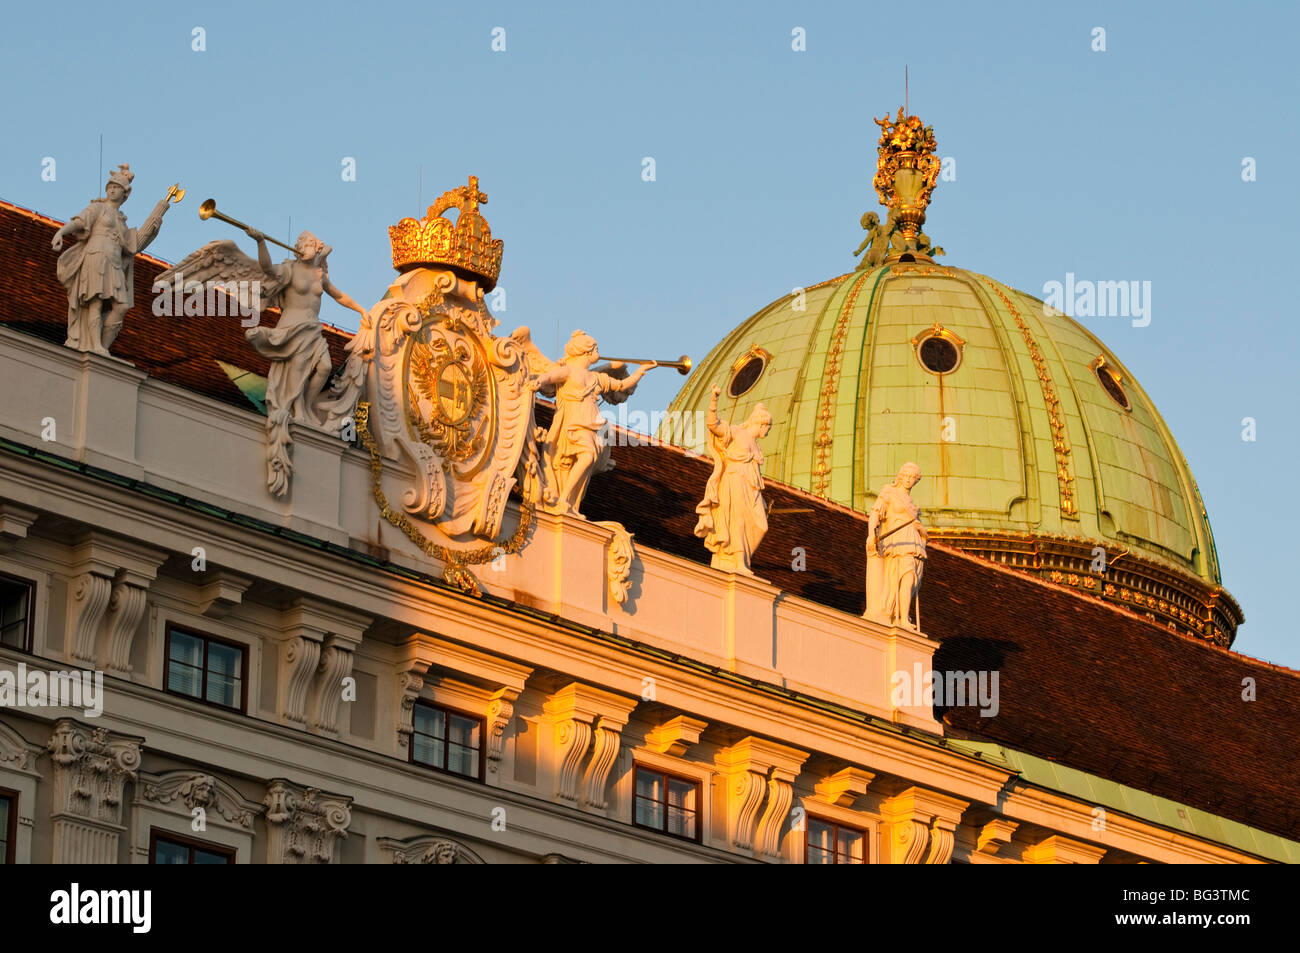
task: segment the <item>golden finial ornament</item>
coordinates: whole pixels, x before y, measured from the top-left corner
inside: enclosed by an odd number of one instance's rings
[[[884,118],[873,120],[882,130],[879,142],[877,171],[873,183],[882,204],[888,206],[908,249],[915,249],[931,195],[936,185],[941,168],[941,161],[936,152],[936,142],[932,126],[925,126],[917,116],[906,116],[904,108],[900,107],[896,118],[891,120],[887,111]]]
[[[423,219],[405,218],[389,229],[393,266],[399,271],[422,266],[448,267],[468,273],[481,281],[484,291],[492,291],[499,277],[504,242],[492,239],[489,225],[479,211],[479,205],[487,203],[487,196],[478,189],[478,177],[470,175],[466,185],[445,192],[430,206]],[[442,214],[453,207],[458,211],[454,222]]]

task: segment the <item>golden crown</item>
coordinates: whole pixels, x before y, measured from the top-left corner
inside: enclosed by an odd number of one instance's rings
[[[486,194],[479,191],[477,176],[469,176],[468,185],[447,191],[429,207],[424,219],[405,218],[389,229],[393,266],[400,271],[412,267],[428,265],[447,266],[464,271],[482,280],[485,292],[493,290],[499,276],[504,242],[492,239],[489,225],[479,212],[478,207],[488,201]],[[459,210],[455,222],[442,216],[452,206]]]

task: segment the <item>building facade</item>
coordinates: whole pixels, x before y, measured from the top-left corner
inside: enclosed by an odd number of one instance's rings
[[[684,449],[617,436],[613,470],[593,477],[583,518],[506,501],[500,539],[526,524],[520,543],[472,563],[435,558],[379,504],[384,488],[420,480],[411,461],[378,447],[361,416],[358,440],[306,422],[292,422],[292,490],[281,496],[267,490],[266,360],[247,346],[237,322],[156,315],[149,289],[166,263],[138,256],[135,303],[112,357],[63,346],[64,307],[48,246],[57,222],[0,204],[0,689],[0,834],[5,862],[178,863],[766,862],[771,863],[1256,863],[1300,860],[1293,780],[1274,756],[1295,742],[1296,673],[1239,656],[1167,611],[1145,612],[1008,558],[1005,533],[990,553],[957,539],[933,543],[922,591],[920,630],[862,618],[864,508],[847,483],[843,500],[775,473],[766,490],[775,514],[751,576],[713,569],[690,527],[709,467]],[[1219,569],[1210,555],[1189,555],[1194,572],[1162,576],[1169,592],[1206,606]],[[1203,620],[1234,631],[1241,613],[1224,593]],[[881,266],[902,286],[934,262],[896,259]],[[1156,553],[1126,583],[1134,593],[1160,582]],[[725,354],[686,390],[726,380],[736,361]],[[1212,747],[1219,765],[1199,768],[1177,754]],[[1243,678],[1261,686],[1254,709],[1237,702]],[[341,364],[349,337],[327,328],[327,346]],[[1049,417],[1036,379],[1025,412]],[[1219,699],[1192,697],[1180,677]],[[1176,538],[1176,518],[1156,529]]]

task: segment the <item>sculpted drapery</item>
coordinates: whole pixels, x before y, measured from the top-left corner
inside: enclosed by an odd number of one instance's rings
[[[743,425],[722,424],[718,419],[716,412],[719,389],[715,384],[706,421],[710,433],[709,445],[714,467],[706,486],[704,500],[695,508],[700,517],[694,531],[712,554],[711,567],[726,571],[751,574],[752,556],[768,528],[766,507],[763,499],[762,454],[757,441],[771,430],[771,417],[762,403],[757,406]]]

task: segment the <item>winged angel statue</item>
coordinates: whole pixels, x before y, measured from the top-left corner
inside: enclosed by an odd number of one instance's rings
[[[276,265],[272,262],[263,233],[247,227],[247,234],[258,243],[258,259],[249,258],[230,239],[210,242],[159,276],[158,281],[169,282],[178,276],[183,283],[215,281],[228,286],[230,293],[237,293],[244,308],[280,307],[280,319],[275,327],[252,327],[244,334],[250,345],[270,361],[266,396],[268,488],[273,495],[284,496],[292,474],[290,422],[305,422],[339,434],[350,425],[364,384],[367,361],[374,348],[374,335],[366,309],[329,282],[327,262],[331,249],[309,231],[301,232],[294,247],[294,257]],[[363,315],[360,330],[347,346],[348,358],[336,375],[319,317],[323,293]]]
[[[599,400],[615,405],[627,401],[646,372],[658,363],[653,361],[642,363],[636,372],[629,374],[623,362],[608,363],[593,367],[600,358],[596,340],[582,331],[574,331],[559,362],[551,362],[536,346],[527,327],[520,327],[510,335],[524,351],[533,385],[542,395],[555,398],[556,409],[549,429],[538,428],[534,435],[537,445],[521,463],[525,496],[537,500],[544,510],[577,516],[592,474],[613,468],[605,421],[599,413]]]

